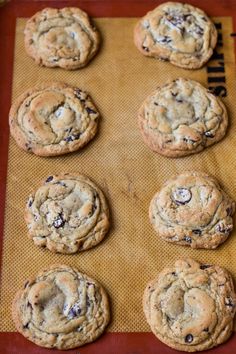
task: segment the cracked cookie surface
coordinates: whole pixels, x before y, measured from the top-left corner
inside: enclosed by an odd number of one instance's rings
[[[226,240],[233,228],[233,215],[235,211],[235,203],[221,188],[215,178],[200,172],[185,172],[167,181],[158,193],[157,192],[150,203],[149,214],[150,220],[155,230],[162,239],[181,245],[189,246],[193,248],[201,248],[214,249]]]
[[[216,346],[226,341],[232,333],[233,327],[233,319],[235,314],[236,304],[236,296],[231,275],[224,269],[216,265],[201,264],[191,259],[177,260],[174,265],[164,269],[158,275],[155,280],[151,281],[147,286],[144,293],[143,304],[145,316],[153,332],[162,342],[175,349],[190,352],[205,350]]]
[[[77,269],[64,265],[54,265],[47,269],[42,271],[37,276],[26,281],[23,289],[18,291],[13,302],[12,311],[13,319],[17,329],[20,333],[31,341],[40,346],[49,348],[68,349],[78,347],[93,341],[102,334],[110,319],[109,305],[106,293],[102,286],[96,281],[84,274],[80,273]]]
[[[29,196],[25,211],[25,220],[28,228],[29,236],[37,246],[47,247],[50,251],[69,254],[85,250],[95,246],[102,241],[109,228],[109,210],[104,196],[101,190],[88,178],[82,175],[68,174],[61,175],[49,176],[34,193]]]
[[[157,58],[157,59],[166,60],[177,66],[187,69],[196,69],[202,67],[210,58],[216,45],[217,39],[217,32],[213,23],[203,11],[190,5],[176,2],[166,2],[146,14],[137,24],[134,31],[134,40],[137,47],[144,55]]]
[[[85,66],[94,56],[99,48],[100,38],[99,34],[94,25],[92,25],[87,14],[78,8],[72,7],[68,7],[62,9],[46,8],[38,12],[27,21],[24,32],[25,36],[25,46],[27,54],[33,58],[39,66],[40,65],[50,67],[59,67],[70,70],[77,69]]]
[[[43,84],[28,90],[18,97],[11,107],[9,115],[9,121],[11,134],[19,146],[26,151],[42,156],[55,156],[75,151],[86,145],[96,134],[98,126],[99,113],[88,94],[77,88],[61,83],[56,82],[49,84]]]
[[[225,136],[228,124],[228,117],[226,109],[221,100],[212,94],[199,83],[188,79],[179,78],[158,88],[144,101],[138,113],[138,123],[144,142],[154,151],[168,157],[180,157],[199,152],[219,141]]]

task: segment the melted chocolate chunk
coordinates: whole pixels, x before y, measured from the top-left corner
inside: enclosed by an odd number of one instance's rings
[[[200,269],[203,270],[207,269],[207,268],[211,267],[211,265],[203,264],[201,266],[200,264]]]
[[[70,318],[73,318],[79,316],[81,313],[81,309],[78,303],[75,303],[71,308],[68,314],[69,319]]]
[[[142,46],[143,50],[146,50],[144,51],[149,52],[149,48],[144,46]]]
[[[196,33],[201,36],[205,33],[204,32],[203,28],[196,24]]]
[[[191,200],[192,196],[192,194],[190,190],[186,188],[177,188],[172,194],[172,198],[174,202],[178,205],[183,205],[187,203]]]
[[[79,133],[77,134],[75,134],[71,135],[64,139],[66,142],[70,142],[76,140],[78,140],[80,138],[81,134]]]
[[[232,299],[230,298],[226,298],[225,303],[226,306],[231,307],[235,307],[235,304],[234,304]]]
[[[24,285],[24,289],[25,288],[28,286],[29,282],[30,281],[26,281]]]
[[[49,176],[46,180],[46,184],[47,183],[53,180],[53,176]]]
[[[167,43],[167,44],[171,42],[172,41],[170,37],[168,36],[164,36],[162,39],[158,40],[158,42],[163,43]]]
[[[57,182],[54,183],[60,185],[62,185],[60,186],[66,187],[66,184],[65,183],[61,181],[57,181]]]
[[[165,62],[169,61],[169,59],[164,57],[159,57],[158,59],[161,61],[165,61]]]
[[[227,234],[230,233],[231,229],[232,231],[232,226],[230,225],[226,226],[222,224],[217,224],[215,228],[217,232],[219,232],[223,234]]]
[[[28,207],[31,207],[33,203],[33,199],[31,196],[28,201]]]
[[[96,114],[97,112],[92,109],[88,107],[86,107],[86,112],[87,110],[88,114]]]
[[[28,300],[27,305],[27,306],[31,308],[32,310],[33,308],[30,302]]]
[[[61,212],[53,222],[53,225],[55,228],[59,228],[64,226],[65,222],[65,219],[64,221],[63,216]]]
[[[186,242],[191,244],[192,242],[192,241],[191,237],[186,236],[182,239],[185,241],[186,241]]]
[[[27,151],[31,151],[32,150],[32,146],[31,148],[30,144],[26,143],[25,146],[27,150]]]
[[[191,231],[195,234],[196,234],[200,236],[202,233],[203,232],[199,229],[194,229]]]
[[[185,341],[187,343],[191,343],[193,340],[193,335],[192,334],[188,334],[187,336],[186,334]]]
[[[210,138],[214,138],[214,134],[209,131],[207,131],[204,133],[206,137]]]

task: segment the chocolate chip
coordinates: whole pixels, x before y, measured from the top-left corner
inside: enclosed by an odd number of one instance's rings
[[[59,228],[64,226],[65,222],[65,219],[64,221],[63,216],[61,212],[53,222],[53,225],[55,228]]]
[[[154,102],[154,105],[158,106],[158,103],[156,102]]]
[[[98,113],[89,107],[86,107],[86,112],[87,110],[88,114],[95,114]]]
[[[176,97],[178,93],[171,92],[171,95],[174,97]]]
[[[205,17],[201,17],[203,21],[207,22],[207,19]]]
[[[212,266],[211,265],[203,264],[201,266],[200,264],[200,269],[203,270],[208,268]]]
[[[214,138],[214,134],[209,131],[207,131],[204,133],[206,137],[210,138]]]
[[[80,325],[77,329],[77,332],[82,332],[83,329]]]
[[[47,183],[53,180],[53,176],[49,176],[46,180],[46,184]]]
[[[192,242],[192,241],[191,237],[185,236],[184,236],[183,240],[186,241],[186,242],[191,244]]]
[[[185,341],[187,343],[191,343],[193,340],[193,335],[192,334],[188,334],[187,336],[186,334]]]
[[[29,327],[29,323],[31,322],[26,323],[24,326],[23,324],[23,329],[28,329]]]
[[[176,276],[176,272],[172,272],[171,274],[175,276]]]
[[[144,46],[142,46],[143,50],[146,50],[144,51],[149,52],[149,48]]]
[[[184,101],[180,99],[176,99],[176,100],[178,103],[182,103]]]
[[[209,332],[209,328],[204,328],[203,331],[205,332]]]
[[[172,197],[174,201],[177,205],[183,205],[187,203],[191,200],[192,196],[192,194],[190,190],[186,188],[178,188],[172,193]]]
[[[202,233],[203,232],[199,229],[194,229],[191,231],[195,234],[196,234],[200,236]]]

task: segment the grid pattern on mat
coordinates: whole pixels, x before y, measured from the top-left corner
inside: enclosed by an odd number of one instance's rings
[[[0,311],[0,331],[15,331],[11,316],[11,302],[17,289],[21,287],[26,278],[37,273],[41,269],[55,263],[66,263],[77,267],[102,283],[110,294],[113,318],[108,331],[149,331],[142,310],[142,296],[146,283],[156,275],[158,271],[180,257],[191,256],[203,262],[214,263],[224,266],[236,276],[236,230],[227,242],[215,251],[195,250],[167,243],[158,239],[148,220],[148,210],[150,199],[168,177],[187,169],[203,170],[216,176],[230,195],[236,200],[236,185],[234,181],[234,173],[236,166],[236,155],[234,151],[236,144],[236,97],[233,45],[233,40],[229,37],[232,30],[232,18],[215,18],[216,23],[222,22],[223,46],[218,49],[224,53],[225,76],[228,95],[224,100],[228,110],[231,124],[227,136],[223,141],[199,154],[187,158],[169,159],[151,152],[142,141],[137,125],[137,110],[146,96],[162,83],[180,76],[197,80],[207,86],[207,69],[190,71],[177,68],[168,63],[160,62],[142,56],[133,44],[133,27],[138,19],[132,18],[104,18],[95,20],[103,36],[102,48],[94,60],[84,69],[71,72],[60,69],[39,68],[25,53],[23,43],[23,30],[26,19],[18,19],[16,29],[13,93],[13,100],[26,89],[42,81],[63,81],[86,90],[90,93],[102,115],[99,134],[91,143],[80,152],[54,158],[41,158],[21,151],[10,138],[6,204]],[[112,213],[112,228],[104,241],[95,248],[86,252],[70,256],[50,253],[47,249],[38,249],[26,235],[27,231],[23,219],[24,208],[26,199],[31,190],[46,176],[63,171],[84,173],[94,180],[106,194]]]

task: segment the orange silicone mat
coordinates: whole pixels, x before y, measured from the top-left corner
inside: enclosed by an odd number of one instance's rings
[[[236,200],[236,184],[234,180],[234,170],[236,166],[236,155],[234,151],[236,144],[236,97],[233,39],[229,36],[232,31],[232,19],[228,17],[216,17],[215,21],[219,31],[219,45],[215,57],[203,69],[195,71],[183,70],[165,62],[161,62],[142,56],[133,44],[133,27],[138,19],[132,18],[102,18],[95,20],[103,39],[101,50],[94,60],[84,69],[71,72],[60,69],[39,68],[25,53],[23,41],[23,32],[25,19],[18,18],[16,26],[15,51],[12,100],[25,90],[43,81],[62,81],[79,87],[89,92],[100,111],[102,117],[98,136],[80,152],[54,158],[44,158],[35,156],[20,150],[10,138],[7,184],[0,307],[0,331],[15,331],[10,312],[12,299],[17,289],[21,287],[27,277],[54,263],[66,263],[77,267],[102,283],[109,292],[112,306],[112,322],[107,331],[114,332],[141,332],[150,331],[142,312],[142,295],[147,282],[156,276],[157,272],[180,257],[190,256],[206,263],[216,263],[227,268],[236,279],[236,231],[233,232],[228,241],[216,250],[193,250],[159,240],[149,222],[148,209],[151,198],[167,178],[188,169],[197,169],[215,175],[233,199]],[[106,194],[112,214],[112,228],[104,241],[94,249],[74,255],[51,254],[48,250],[37,248],[28,238],[23,216],[26,199],[30,192],[45,177],[62,171],[84,173],[96,182]],[[142,102],[157,86],[181,76],[196,80],[208,87],[215,87],[216,92],[227,95],[222,98],[227,107],[230,119],[230,126],[226,137],[223,141],[199,154],[184,158],[168,159],[149,150],[143,142],[137,126],[137,111]],[[220,67],[224,69],[216,72],[215,67]]]

